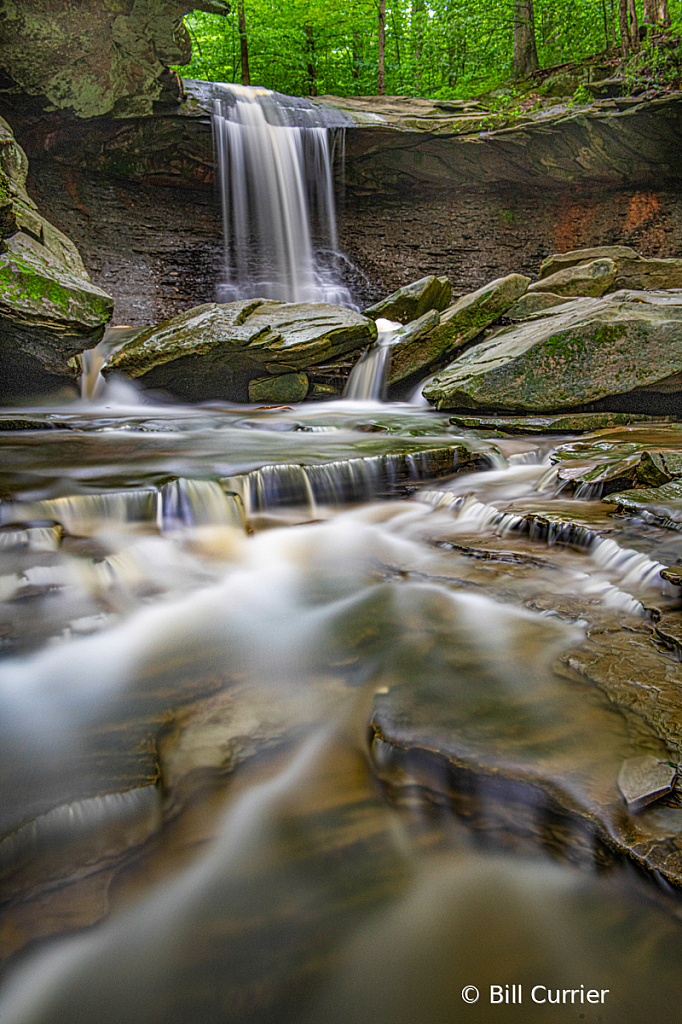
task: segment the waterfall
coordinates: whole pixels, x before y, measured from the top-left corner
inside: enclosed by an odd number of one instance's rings
[[[350,292],[335,279],[337,239],[329,131],[320,108],[301,100],[295,106],[269,90],[232,85],[213,86],[213,126],[221,199],[225,252],[223,276],[217,289],[219,302],[258,297],[297,302],[330,302],[351,306]]]
[[[343,398],[354,401],[380,401],[384,399],[391,362],[391,348],[397,339],[396,335],[402,324],[384,319],[377,320],[378,336],[376,344],[364,352],[352,370],[345,387]]]

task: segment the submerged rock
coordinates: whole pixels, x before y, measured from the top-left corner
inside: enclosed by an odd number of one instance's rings
[[[625,395],[638,389],[667,392],[680,390],[682,367],[682,294],[621,291],[602,298],[582,298],[566,303],[542,317],[502,329],[460,357],[425,386],[424,395],[438,408],[485,408],[508,412],[536,412],[553,411],[579,406],[608,397]]]
[[[365,315],[374,319],[384,318],[406,324],[420,317],[428,311],[434,309],[438,311],[445,309],[451,301],[451,285],[447,278],[430,275],[399,289],[386,298],[364,310]]]
[[[162,389],[188,401],[220,398],[248,402],[251,384],[258,396],[254,401],[293,401],[293,398],[275,398],[274,394],[296,385],[297,393],[303,390],[302,371],[346,353],[368,346],[377,338],[374,321],[348,309],[327,304],[280,303],[254,298],[220,305],[213,303],[197,307],[139,334],[115,353],[105,372],[121,371],[136,379],[146,388]],[[280,375],[288,379],[278,384]]]
[[[305,373],[288,373],[251,380],[248,387],[249,399],[253,403],[270,402],[300,402],[304,400],[309,390],[309,379]]]
[[[529,293],[542,292],[547,292],[566,297],[590,296],[597,297],[602,295],[609,290],[614,283],[617,273],[617,266],[612,259],[601,258],[587,263],[582,263],[576,266],[560,270],[553,274],[530,285],[528,289]]]
[[[646,422],[655,418],[629,413],[587,413],[561,414],[551,416],[496,416],[454,415],[449,419],[452,424],[468,429],[486,429],[501,430],[512,434],[576,433],[587,431],[594,431],[615,426],[627,425],[634,422]]]

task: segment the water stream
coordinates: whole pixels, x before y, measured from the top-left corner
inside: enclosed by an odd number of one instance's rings
[[[661,568],[682,562],[682,533],[614,515],[592,488],[574,489],[551,458],[556,437],[508,437],[495,430],[464,431],[422,403],[380,403],[398,325],[383,321],[378,344],[357,363],[343,400],[290,407],[153,404],[128,383],[103,383],[98,370],[129,328],[114,328],[84,361],[83,399],[68,405],[2,411],[0,490],[0,1019],[5,1024],[452,1024],[463,1022],[677,1024],[682,996],[682,908],[677,891],[682,809],[674,797],[633,816],[616,788],[623,760],[649,753],[661,761],[682,758],[674,727],[682,636],[677,626],[680,590],[660,577]],[[211,85],[227,251],[219,296],[351,302],[338,277],[328,129],[311,103],[283,104],[265,90]],[[666,426],[626,428],[628,444],[659,443]]]
[[[664,749],[659,737],[574,670],[589,632],[647,640],[651,608],[674,608],[678,599],[658,571],[675,559],[679,541],[657,527],[615,521],[599,502],[571,499],[547,458],[557,441],[541,437],[508,439],[461,433],[445,415],[414,406],[354,400],[273,410],[229,406],[77,405],[31,410],[45,430],[4,431],[0,544],[4,661],[0,679],[3,785],[0,800],[1,953],[7,965],[0,1011],[7,1024],[162,1022],[424,1022],[579,1019],[630,1024],[676,1020],[682,988],[680,902],[608,848],[608,832],[625,842],[628,826],[614,783],[624,756]],[[641,842],[680,830],[682,810],[662,807],[638,820]],[[525,1006],[489,1003],[489,986],[522,985]],[[581,992],[609,990],[606,1002],[556,1003],[555,992]],[[462,1003],[467,984],[484,993],[476,1005]],[[666,672],[675,671],[673,655],[658,652]]]

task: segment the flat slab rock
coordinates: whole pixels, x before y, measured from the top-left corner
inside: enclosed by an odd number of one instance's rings
[[[575,433],[586,431],[593,431],[613,426],[628,425],[632,423],[654,421],[655,418],[635,414],[605,412],[607,413],[571,413],[543,416],[516,416],[454,415],[449,419],[452,424],[468,429],[483,430],[487,429],[498,430],[514,434]]]
[[[608,261],[613,263],[615,271],[613,289],[669,289],[682,288],[682,259],[668,258],[650,258],[641,256],[633,248],[626,246],[603,246],[588,249],[576,250],[561,254],[553,254],[543,261],[539,272],[540,283],[549,285],[548,279],[559,273],[565,273],[571,268],[585,267],[594,261]]]
[[[502,329],[461,356],[424,387],[424,396],[439,409],[488,409],[503,413],[556,411],[643,389],[666,392],[682,390],[682,293],[668,291],[648,292],[623,290],[600,298],[579,298],[556,307],[530,321]]]
[[[307,368],[369,345],[376,339],[378,329],[372,320],[348,309],[328,304],[278,303],[260,298],[218,305],[213,303],[197,307],[141,333],[120,348],[112,357],[106,372],[120,371],[136,379],[146,388],[158,388],[188,400],[223,398],[236,401],[249,401],[249,383],[258,379],[260,391],[271,393],[262,382],[267,375],[296,375]]]
[[[637,811],[669,794],[673,791],[677,773],[677,768],[650,755],[644,755],[639,757],[627,759],[623,764],[618,777],[618,786],[630,810]]]

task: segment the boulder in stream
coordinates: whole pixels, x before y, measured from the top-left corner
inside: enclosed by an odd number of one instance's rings
[[[651,293],[625,290],[600,298],[580,298],[548,311],[546,315],[500,330],[457,359],[424,387],[424,396],[438,408],[486,409],[504,412],[542,412],[573,408],[618,395],[621,406],[647,395],[650,402],[654,393],[678,392],[682,386],[682,295],[663,291]]]
[[[428,332],[411,333],[398,343],[393,353],[389,384],[394,384],[412,375],[425,370],[446,352],[463,346],[474,339],[484,329],[507,311],[527,289],[530,279],[519,274],[513,274],[490,282],[478,290],[463,296],[441,313],[438,323]]]
[[[444,310],[451,301],[451,288],[449,280],[445,277],[437,277],[430,275],[399,289],[384,299],[365,310],[365,315],[374,319],[384,318],[406,324],[418,318],[431,309]]]
[[[212,303],[196,307],[159,325],[143,331],[114,354],[105,372],[120,371],[136,379],[143,387],[162,390],[186,400],[226,399],[236,401],[292,401],[297,399],[273,397],[297,379],[296,392],[302,391],[302,378],[306,369],[367,346],[376,339],[377,331],[373,321],[351,310],[329,304],[277,303],[260,298],[223,304]],[[287,378],[283,385],[277,381],[282,375]]]
[[[529,293],[540,292],[547,292],[565,297],[590,296],[597,297],[602,295],[610,289],[616,279],[618,267],[612,259],[602,258],[586,263],[560,270],[549,276],[530,285],[528,289]]]
[[[25,395],[54,388],[60,377],[75,377],[79,371],[72,358],[98,342],[113,311],[113,299],[59,259],[47,247],[23,232],[18,232],[5,243],[5,251],[0,254],[0,350],[3,366],[2,398],[13,401]]]
[[[616,265],[616,273],[612,288],[618,290],[625,288],[650,290],[682,288],[682,259],[670,258],[653,258],[643,257],[629,246],[604,246],[589,249],[577,250],[562,254],[551,255],[541,265],[539,277],[541,282],[546,283],[550,277],[572,268],[583,267],[595,261],[609,260]]]

